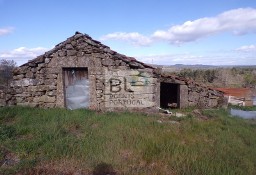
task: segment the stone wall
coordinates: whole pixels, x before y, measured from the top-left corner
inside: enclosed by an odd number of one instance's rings
[[[138,93],[144,90],[147,94],[142,97],[150,100],[144,100],[143,104],[141,108],[157,106],[156,105],[153,99],[154,90],[153,86],[156,86],[152,67],[146,65],[130,57],[119,54],[108,47],[95,40],[91,39],[88,35],[84,35],[80,33],[77,33],[65,41],[57,45],[54,49],[19,67],[13,71],[13,81],[11,84],[11,90],[14,91],[11,102],[18,105],[49,108],[58,107],[65,107],[65,94],[63,84],[63,68],[71,68],[84,67],[88,68],[88,74],[90,94],[90,102],[89,109],[102,110],[119,107],[131,108],[135,107],[141,107],[137,105],[132,106],[127,104],[123,106],[117,105],[111,106],[111,104],[107,103],[108,99],[116,97],[119,95],[110,95],[110,87],[114,85],[110,83],[111,78],[117,78],[122,79],[122,74],[131,73],[130,78],[147,78],[150,84],[151,85],[143,86],[133,92],[129,92],[134,99],[140,100]],[[134,74],[138,68],[141,74],[145,71],[144,76],[135,75]],[[129,77],[126,82],[130,83],[130,82]],[[109,77],[112,73],[113,77]]]
[[[16,104],[12,102],[15,101],[13,100],[15,93],[12,89],[13,88],[11,88],[7,86],[0,86],[0,107],[6,106],[10,106]]]
[[[5,94],[7,94],[3,91],[5,90],[0,89],[0,107],[6,106]]]
[[[197,106],[203,108],[208,108],[217,107],[222,105],[223,95],[221,92],[208,88],[195,84],[188,84],[188,105],[191,106]]]
[[[190,106],[195,106],[203,108],[210,108],[222,106],[224,102],[224,96],[222,92],[212,89],[203,85],[197,83],[193,81],[175,76],[167,76],[163,75],[159,78],[161,82],[163,82],[177,84],[179,84],[180,101],[180,107],[182,108]]]
[[[65,79],[64,71],[68,68],[72,69],[81,68],[86,68],[88,74],[89,90],[89,108],[94,110],[141,109],[157,109],[160,105],[160,83],[165,82],[174,83],[179,85],[180,105],[181,108],[189,106],[212,107],[218,106],[219,102],[223,95],[219,92],[179,77],[171,76],[166,77],[160,74],[159,70],[140,62],[133,58],[123,55],[111,50],[110,48],[93,39],[87,35],[77,32],[76,34],[65,41],[55,46],[55,48],[17,68],[13,72],[13,80],[5,97],[0,96],[0,101],[4,97],[7,105],[17,105],[48,108],[61,107],[65,107],[65,89],[64,85]]]

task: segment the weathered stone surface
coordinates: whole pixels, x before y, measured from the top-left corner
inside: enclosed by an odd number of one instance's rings
[[[99,90],[103,90],[104,86],[105,85],[101,82],[97,82],[96,85],[96,89]]]
[[[57,100],[56,99],[55,97],[52,97],[45,95],[39,97],[35,97],[33,101],[36,103],[42,102],[47,103],[53,103]]]
[[[88,72],[89,86],[90,109],[104,110],[108,109],[112,110],[119,109],[144,109],[155,108],[160,105],[160,81],[178,84],[180,85],[180,106],[183,107],[190,105],[196,105],[215,106],[219,99],[222,95],[218,92],[211,90],[192,82],[174,76],[166,79],[160,76],[161,70],[155,69],[137,61],[131,57],[127,57],[112,50],[108,47],[94,40],[87,35],[77,33],[44,54],[30,61],[26,64],[18,68],[13,71],[14,77],[10,87],[4,100],[0,97],[0,103],[26,105],[37,106],[46,108],[59,107],[65,107],[65,89],[64,82],[72,83],[75,79],[73,76],[64,77],[64,69],[69,68],[76,69],[83,68],[87,68]]]
[[[5,98],[5,94],[4,91],[0,90],[0,99],[1,99]]]
[[[95,108],[97,105],[97,97],[96,93],[97,95],[96,88],[96,76],[94,75],[89,75],[89,79],[90,93],[89,97],[90,99],[90,106],[91,108]],[[99,93],[101,93],[100,91]]]
[[[66,51],[59,51],[58,54],[58,56],[63,57],[67,55]]]
[[[214,107],[218,106],[218,99],[209,99],[208,102],[208,106],[210,107]]]
[[[91,58],[89,63],[91,66],[98,67],[102,67],[102,62],[101,58],[98,58],[94,57],[96,58]]]
[[[113,66],[115,64],[113,60],[108,58],[104,58],[106,59],[102,59],[102,65],[105,66]]]
[[[40,56],[38,56],[34,63],[39,64],[39,63],[43,63],[44,61],[44,56],[42,55]]]
[[[20,75],[13,76],[14,81],[15,80],[19,80],[23,78],[24,78],[24,74],[20,74]]]
[[[17,97],[16,100],[17,103],[22,103],[24,100],[24,98],[22,97]]]
[[[25,76],[27,77],[25,78],[34,78],[34,75],[32,71],[28,71]]]
[[[64,74],[58,74],[57,81],[57,86],[51,86],[53,87],[49,90],[55,90],[55,88],[57,93],[56,98],[56,107],[60,107],[63,108],[65,107],[65,103],[64,94],[65,94],[63,84],[63,77],[62,75]]]
[[[24,92],[26,88],[18,87],[15,89],[15,92],[9,92],[9,94],[20,94]]]
[[[46,74],[56,74],[61,73],[62,69],[57,67],[54,67],[50,68],[46,68],[45,71]]]
[[[77,52],[76,50],[67,50],[67,56],[74,56],[78,53]]]
[[[25,92],[21,94],[16,94],[13,96],[18,97],[30,97],[31,95],[27,92]]]
[[[0,107],[2,107],[6,105],[6,99],[5,98],[6,94],[4,90],[0,90]]]
[[[13,74],[16,75],[25,74],[28,68],[28,66],[21,66],[23,67],[18,67],[13,70]]]
[[[12,87],[24,87],[31,86],[32,84],[32,86],[37,84],[38,80],[34,79],[24,78],[25,79],[14,81],[12,81],[10,85]]]
[[[57,74],[47,74],[46,77],[48,79],[56,79],[57,78]]]
[[[31,68],[31,71],[33,74],[37,72],[38,68]]]
[[[46,85],[56,86],[57,84],[56,80],[54,79],[46,79],[44,82],[45,86]]]
[[[33,103],[25,102],[23,103],[17,103],[18,106],[25,106],[34,107],[38,107],[39,104],[37,103]]]
[[[71,41],[71,44],[74,48],[76,46],[77,42],[75,41]]]
[[[47,87],[50,88],[47,90],[56,90],[57,88],[57,86],[56,86],[51,85]]]
[[[95,75],[102,75],[103,73],[103,71],[101,67],[91,67],[93,68],[89,68],[89,70],[90,74]]]
[[[85,55],[85,52],[82,51],[78,51],[77,54],[78,57],[81,57]]]
[[[42,106],[45,108],[52,108],[56,107],[56,104],[54,103],[47,103]]]
[[[194,102],[198,101],[200,97],[199,93],[191,91],[189,93],[188,100],[191,102],[195,101]]]
[[[45,58],[45,63],[48,64],[51,60],[51,58]]]
[[[67,44],[65,48],[68,50],[73,50],[74,49],[72,45],[73,44]]]
[[[38,69],[44,68],[45,67],[45,63],[42,63],[38,64]]]
[[[188,106],[189,97],[187,96],[189,95],[188,88],[186,85],[180,85],[179,89],[180,87],[180,108],[184,108]]]
[[[89,45],[86,43],[82,43],[78,45],[77,48],[77,49],[82,50]]]
[[[0,107],[6,106],[6,102],[5,99],[0,99]]]
[[[31,99],[33,99],[35,95],[36,96],[41,96],[45,94],[45,92],[43,91],[35,91],[37,92],[32,92],[31,95],[32,95]],[[32,101],[34,100],[30,100],[28,101]]]
[[[50,89],[49,86],[45,85],[40,85],[36,86],[29,86],[27,89],[28,92],[32,91],[30,92],[37,92],[35,91],[41,92],[42,91],[46,91]]]
[[[57,94],[56,90],[54,90],[46,92],[46,95],[51,96],[56,96]]]

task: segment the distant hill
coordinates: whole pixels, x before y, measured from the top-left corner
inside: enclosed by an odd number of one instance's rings
[[[199,69],[204,70],[209,69],[226,68],[252,68],[256,69],[256,65],[206,65],[200,64],[190,65],[180,64],[176,64],[174,65],[153,65],[151,66],[162,68],[165,70],[172,71],[179,71],[185,69],[190,69],[195,70]]]

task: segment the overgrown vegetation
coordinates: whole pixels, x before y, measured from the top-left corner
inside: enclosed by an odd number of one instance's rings
[[[246,111],[256,111],[256,106],[245,106],[233,105],[229,104],[228,108],[229,106],[229,108],[238,109]]]
[[[16,66],[16,62],[12,60],[1,59],[0,62],[0,86],[7,86],[9,82],[12,78],[12,71]]]
[[[234,67],[232,68],[226,68],[206,69],[183,69],[178,72],[169,72],[170,73],[174,73],[178,75],[179,76],[192,79],[196,81],[196,82],[200,82],[209,85],[217,87],[242,87],[255,88],[256,86],[256,69],[252,67],[253,68],[247,67],[249,68],[239,67]],[[164,73],[168,74],[168,71]]]
[[[229,116],[226,110],[222,109],[212,110],[206,110],[201,113],[206,116],[209,120],[199,120],[195,114],[190,110],[184,111],[189,115],[178,122],[172,123],[173,117],[160,116],[126,112],[122,113],[99,113],[87,110],[78,110],[70,111],[63,109],[40,109],[15,107],[0,108],[0,174],[17,174],[18,172],[22,174],[73,174],[77,173],[84,174],[95,173],[108,169],[113,174],[176,174],[174,175],[183,174],[193,175],[204,174],[210,175],[223,174],[239,174],[252,175],[256,174],[256,125],[251,122]],[[166,122],[157,122],[164,118]]]

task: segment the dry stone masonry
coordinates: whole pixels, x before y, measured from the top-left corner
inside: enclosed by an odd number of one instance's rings
[[[0,91],[0,105],[17,105],[48,108],[61,107],[66,107],[72,109],[82,107],[86,107],[95,110],[117,110],[121,109],[134,110],[155,110],[160,106],[176,105],[176,107],[198,106],[209,107],[216,107],[224,95],[219,92],[199,85],[177,77],[165,77],[155,68],[138,61],[134,58],[123,55],[116,52],[85,34],[76,32],[76,34],[65,41],[55,46],[55,48],[17,68],[13,72],[13,80],[7,92]],[[170,99],[165,97],[167,92]],[[174,88],[174,91],[169,90]]]
[[[207,108],[220,107],[225,104],[224,98],[223,97],[223,93],[221,92],[197,83],[193,81],[173,75],[171,76],[166,76],[161,74],[160,81],[163,82],[167,83],[178,84],[179,85],[178,92],[179,97],[178,104],[179,102],[179,107],[182,108],[190,106],[195,106],[203,108]]]
[[[2,107],[6,105],[5,93],[3,89],[2,91],[0,88],[0,107]]]

